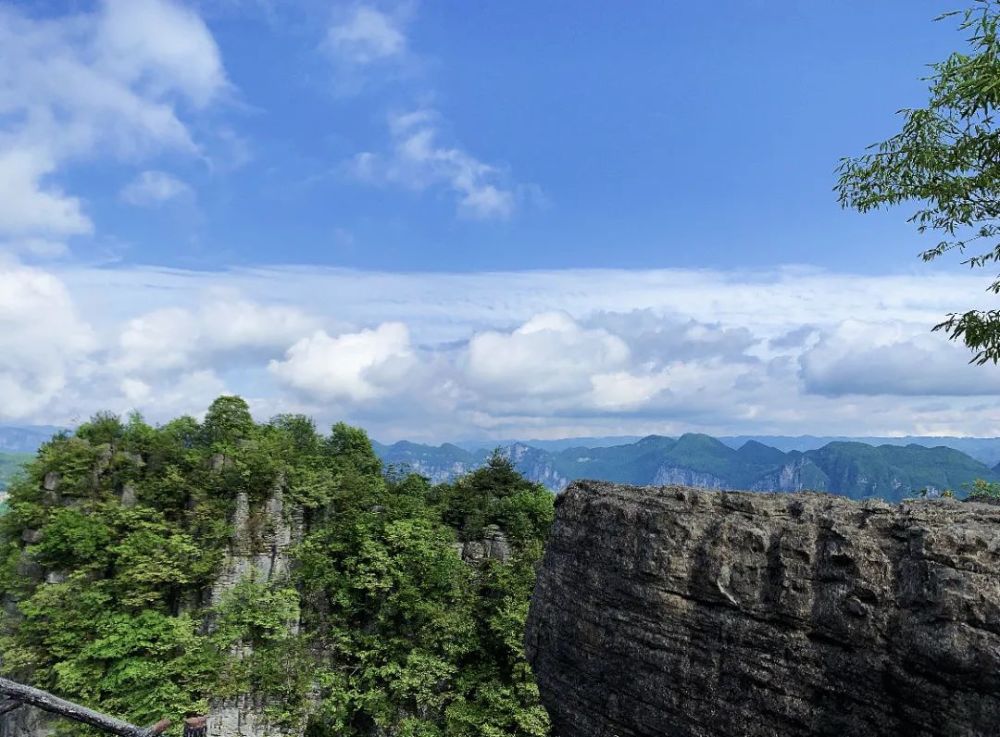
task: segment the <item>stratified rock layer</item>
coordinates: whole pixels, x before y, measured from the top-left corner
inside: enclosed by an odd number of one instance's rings
[[[559,498],[555,522],[533,598],[526,637],[527,650],[558,737],[783,737],[787,736],[872,737],[980,737],[1000,734],[1000,508],[951,500],[914,502],[893,506],[878,501],[856,502],[817,493],[769,494],[706,491],[682,487],[634,487],[578,481]]]

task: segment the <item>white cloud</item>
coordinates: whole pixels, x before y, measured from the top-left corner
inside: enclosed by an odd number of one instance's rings
[[[69,250],[64,242],[47,238],[30,237],[28,238],[7,241],[0,245],[0,250],[15,254],[27,255],[37,259],[54,259],[62,257],[68,254]]]
[[[437,114],[430,110],[418,110],[404,114],[390,116],[389,125],[391,141],[389,154],[363,152],[356,155],[351,166],[354,175],[363,181],[378,184],[392,184],[419,191],[434,187],[445,187],[456,197],[458,214],[474,219],[508,219],[516,208],[515,189],[504,184],[501,169],[482,162],[459,147],[442,145],[438,141],[440,134]]]
[[[315,328],[316,321],[297,308],[276,305],[262,305],[238,298],[223,299],[215,298],[193,307],[166,307],[141,314],[127,321],[119,337],[113,365],[125,372],[146,374],[168,372],[178,369],[206,368],[235,354],[252,354],[258,357],[280,354],[300,336]]]
[[[228,87],[216,44],[202,20],[184,5],[166,0],[107,0],[92,12],[54,17],[33,17],[10,5],[0,5],[0,44],[4,59],[0,69],[0,158],[0,236],[70,236],[93,232],[93,225],[80,198],[62,191],[54,180],[66,164],[105,155],[131,162],[165,149],[197,154],[198,148],[181,116],[181,110],[201,108],[216,100]]]
[[[92,329],[80,316],[68,291],[60,280],[43,271],[0,261],[0,416],[13,419],[30,418],[60,396],[74,380],[85,380],[92,354],[98,346]]]
[[[948,342],[942,333],[930,334],[924,325],[895,322],[865,322],[857,320],[845,320],[821,336],[817,343],[800,355],[801,373],[806,391],[832,397],[851,395],[932,396],[1000,396],[1000,370],[969,365],[970,353],[964,347]]]
[[[363,151],[356,154],[349,163],[348,169],[359,180],[373,184],[398,186],[415,191],[442,188],[454,195],[458,215],[474,220],[509,219],[517,209],[519,198],[541,204],[546,200],[538,186],[512,184],[501,168],[483,161],[454,143],[442,142],[443,119],[437,111],[424,108],[389,116],[388,150],[384,152]],[[358,4],[341,13],[329,28],[322,46],[333,61],[334,86],[342,92],[358,92],[367,79],[377,74],[393,77],[412,72],[419,66],[418,57],[410,52],[406,29],[409,5],[398,5],[393,12],[386,12],[370,4]]]
[[[554,312],[537,315],[510,333],[490,331],[477,334],[470,341],[467,354],[466,373],[472,385],[489,391],[494,396],[562,396],[578,394],[589,390],[594,375],[627,367],[630,357],[629,347],[620,338],[602,329],[585,329],[565,313]]]
[[[159,98],[178,92],[194,105],[202,107],[210,103],[228,85],[217,45],[209,30],[197,14],[181,4],[167,0],[105,0],[99,22],[97,43],[100,55],[99,64],[115,78],[128,85],[137,87],[150,97]]]
[[[153,170],[147,170],[142,172],[121,190],[120,196],[123,201],[139,206],[157,205],[184,196],[191,195],[191,188],[181,180],[165,172]]]
[[[401,25],[401,19],[383,12],[371,6],[360,5],[351,9],[330,26],[325,41],[325,48],[337,58],[352,64],[364,65],[399,57],[405,53],[407,45],[406,37]]]
[[[639,408],[651,401],[670,386],[670,378],[669,373],[662,371],[646,374],[633,374],[626,371],[616,371],[618,372],[598,374],[591,377],[591,386],[592,392],[591,403],[600,409],[615,410],[623,410]]]
[[[12,148],[0,153],[0,233],[16,236],[33,234],[65,236],[89,233],[92,229],[92,223],[84,214],[79,199],[66,195],[57,187],[44,185],[43,178],[52,173],[55,167],[52,157],[42,150],[25,148]]]
[[[269,371],[280,381],[294,389],[321,399],[344,399],[357,402],[376,399],[392,393],[401,386],[414,366],[416,359],[411,346],[407,327],[401,323],[385,323],[376,328],[332,337],[322,330],[298,341],[289,349],[284,361],[270,361]]]
[[[1000,368],[965,364],[971,354],[929,330],[942,314],[959,308],[982,286],[974,274],[869,277],[801,270],[743,274],[702,270],[394,274],[305,267],[198,272],[145,268],[85,268],[62,262],[43,270],[11,267],[34,291],[7,287],[0,358],[7,384],[0,394],[0,418],[62,423],[105,407],[119,412],[136,406],[156,421],[205,408],[195,401],[221,387],[244,394],[260,417],[285,410],[313,413],[322,426],[342,418],[365,426],[379,439],[453,440],[466,438],[665,433],[877,434],[934,433],[1000,435]]]

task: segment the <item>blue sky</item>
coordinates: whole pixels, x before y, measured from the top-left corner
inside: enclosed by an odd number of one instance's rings
[[[947,4],[927,2],[738,2],[714,3],[638,2],[624,9],[598,2],[491,3],[372,6],[399,46],[378,50],[379,37],[335,46],[330,31],[355,25],[366,6],[310,3],[262,6],[206,4],[203,16],[219,50],[228,88],[188,122],[205,156],[180,156],[168,149],[142,163],[184,181],[192,191],[158,207],[136,208],[119,195],[136,170],[132,161],[80,161],[66,170],[66,188],[81,195],[96,235],[73,244],[79,256],[203,268],[262,263],[307,263],[394,270],[602,267],[762,267],[793,262],[864,271],[901,268],[918,249],[901,213],[863,218],[839,209],[831,192],[837,160],[893,132],[897,108],[923,102],[922,67],[952,49],[956,37],[947,24],[929,22]],[[393,183],[364,183],[351,164],[363,151],[385,156],[393,146],[389,119],[417,111],[425,112],[438,149],[454,149],[496,171],[481,178],[511,197],[511,207],[461,213],[458,194],[429,171],[410,171]],[[218,131],[225,130],[239,152],[226,151]],[[87,4],[45,4],[59,12]]]
[[[0,421],[69,422],[100,408],[141,410],[155,420],[202,410],[215,393],[245,394],[259,416],[292,410],[364,424],[379,438],[448,439],[643,433],[1000,434],[997,370],[967,367],[967,354],[927,329],[948,310],[988,305],[984,281],[951,261],[924,265],[905,210],[863,216],[839,209],[833,190],[836,162],[897,130],[896,109],[926,102],[925,67],[961,45],[954,21],[931,22],[952,5],[936,2],[807,1],[494,3],[121,0],[27,4],[0,3]]]

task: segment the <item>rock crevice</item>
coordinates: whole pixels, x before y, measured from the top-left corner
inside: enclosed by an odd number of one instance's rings
[[[704,491],[685,487],[634,487],[578,481],[558,501],[556,520],[539,575],[529,617],[526,645],[558,737],[806,737],[968,736],[1000,733],[1000,508],[945,500],[890,505],[879,501],[856,502],[821,494],[764,494]]]

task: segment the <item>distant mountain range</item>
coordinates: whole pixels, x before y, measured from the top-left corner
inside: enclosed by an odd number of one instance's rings
[[[750,437],[735,448],[719,439],[703,434],[686,434],[678,438],[649,436],[634,442],[608,446],[576,446],[551,451],[516,441],[500,446],[523,475],[556,491],[575,479],[586,478],[638,484],[684,484],[715,488],[745,489],[763,491],[794,491],[808,489],[831,492],[855,498],[880,497],[896,502],[924,488],[934,493],[947,489],[961,493],[966,485],[978,478],[1000,482],[1000,467],[993,468],[961,451],[942,445],[931,447],[919,443],[874,445],[853,441],[836,441],[806,450],[783,450]],[[451,480],[480,466],[491,452],[487,449],[470,450],[451,443],[433,447],[404,441],[388,445],[375,443],[376,451],[386,464],[415,471],[437,482]]]
[[[0,425],[0,453],[35,453],[39,447],[56,433],[64,429],[56,426],[40,425]]]
[[[1000,438],[986,438],[943,436],[814,436],[810,435],[794,436],[741,435],[737,436],[717,436],[718,440],[734,449],[738,449],[748,441],[753,440],[785,452],[796,450],[803,452],[820,448],[832,442],[858,442],[870,445],[895,445],[902,446],[913,444],[929,447],[943,446],[958,450],[992,467],[1000,463]],[[467,441],[454,443],[465,450],[476,451],[485,447],[507,446],[516,443],[520,443],[544,450],[556,452],[575,447],[604,447],[625,445],[641,440],[643,436],[594,436],[551,440],[526,440],[514,439],[499,441]]]
[[[0,452],[0,513],[5,509],[6,489],[9,482],[14,476],[33,455],[26,453],[12,453]]]
[[[641,484],[681,483],[708,487],[769,491],[822,490],[857,498],[880,497],[896,501],[921,489],[962,491],[964,486],[977,478],[1000,482],[1000,438],[911,437],[903,438],[856,438],[809,436],[729,436],[717,438],[700,434],[686,434],[676,439],[662,436],[634,437],[595,437],[574,439],[426,445],[403,441],[389,445],[372,443],[385,464],[407,468],[438,482],[451,480],[482,465],[494,447],[501,447],[525,476],[557,492],[574,479],[587,478]],[[0,492],[11,474],[48,438],[62,428],[51,426],[0,426]]]

